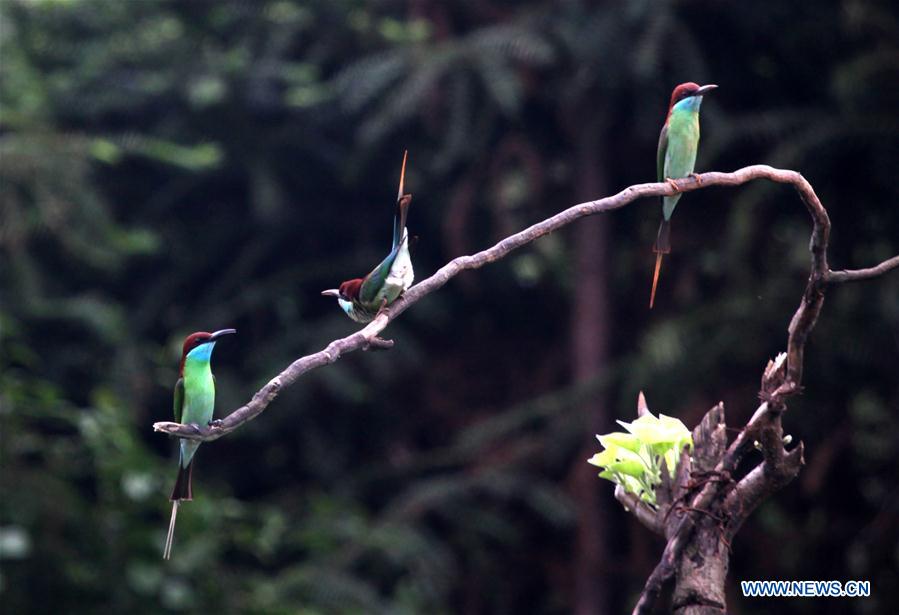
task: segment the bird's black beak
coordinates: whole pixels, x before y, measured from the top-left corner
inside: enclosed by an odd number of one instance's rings
[[[216,331],[210,335],[210,341],[215,341],[221,337],[227,335],[237,333],[236,329],[225,329]]]
[[[718,88],[718,86],[714,84],[705,85],[700,87],[693,95],[696,96],[702,96]]]
[[[324,296],[335,297],[339,297],[341,292],[337,289],[330,289],[320,292]]]

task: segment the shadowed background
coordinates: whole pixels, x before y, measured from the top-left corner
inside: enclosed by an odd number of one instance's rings
[[[664,546],[622,511],[586,459],[599,447],[592,436],[634,416],[637,391],[645,390],[651,410],[679,417],[690,426],[720,398],[734,427],[753,413],[763,364],[786,345],[786,329],[807,277],[809,219],[797,196],[786,187],[762,184],[694,192],[681,199],[654,311],[646,309],[660,204],[647,200],[570,227],[479,271],[465,273],[397,319],[385,333],[398,342],[391,352],[354,354],[302,378],[253,423],[199,451],[194,476],[195,501],[181,509],[171,563],[160,559],[176,466],[174,441],[151,432],[152,422],[170,419],[180,343],[190,332],[236,326],[239,334],[217,345],[218,416],[241,404],[288,363],[357,328],[321,291],[368,272],[387,252],[402,150],[410,149],[407,189],[415,195],[408,220],[419,280],[455,256],[475,251],[573,204],[654,179],[656,144],[671,88],[683,81],[720,84],[704,104],[698,170],[730,170],[759,162],[798,170],[814,185],[833,222],[831,267],[868,267],[899,251],[899,9],[887,0],[802,3],[643,2],[231,1],[1,0],[0,5],[0,283],[0,464],[0,602],[8,613],[168,612],[373,613],[591,613],[628,611]],[[728,593],[732,613],[887,613],[899,600],[899,492],[895,451],[899,443],[899,284],[896,275],[831,290],[806,353],[805,393],[791,404],[784,429],[807,444],[806,466],[798,479],[760,509],[735,539]],[[740,598],[737,580],[766,579],[870,579],[873,597],[865,600],[765,600]]]

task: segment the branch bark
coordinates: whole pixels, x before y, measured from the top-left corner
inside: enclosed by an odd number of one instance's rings
[[[346,354],[357,350],[383,346],[378,337],[388,324],[411,306],[443,286],[462,271],[477,269],[502,258],[518,248],[584,217],[619,209],[640,199],[674,194],[675,190],[668,182],[632,185],[611,196],[578,204],[506,238],[489,248],[475,254],[457,257],[429,277],[412,287],[399,299],[364,328],[348,336],[329,343],[323,350],[297,359],[254,394],[249,402],[233,411],[224,418],[206,426],[161,422],[153,423],[154,430],[183,438],[204,441],[218,439],[258,416],[271,404],[281,391],[309,371],[335,362]],[[736,186],[758,179],[794,185],[814,220],[811,248],[813,257],[812,273],[801,305],[791,322],[786,377],[779,392],[779,399],[795,393],[801,379],[802,352],[808,333],[814,325],[823,302],[823,289],[826,284],[876,276],[899,266],[899,255],[872,268],[855,271],[830,272],[827,266],[826,251],[830,226],[827,214],[810,185],[799,172],[778,169],[765,165],[752,165],[730,173],[710,172],[677,181],[680,191],[685,192],[716,186]]]
[[[831,284],[865,280],[880,276],[895,268],[899,267],[899,254],[873,267],[857,270],[829,271],[826,278],[827,282]]]

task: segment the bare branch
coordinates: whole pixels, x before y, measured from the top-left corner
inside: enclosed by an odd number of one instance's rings
[[[894,269],[899,268],[899,254],[873,267],[856,270],[829,271],[826,277],[826,281],[831,284],[865,280],[882,275]]]
[[[795,448],[780,457],[779,461],[773,462],[765,461],[757,466],[739,481],[735,488],[727,496],[723,504],[722,508],[730,513],[726,529],[728,541],[734,536],[752,512],[771,495],[794,479],[798,474],[804,462],[804,445],[800,442]]]
[[[631,513],[646,527],[658,535],[664,536],[664,528],[658,512],[642,501],[635,495],[626,491],[621,485],[616,485],[614,493],[616,499],[620,502],[627,512]]]
[[[298,359],[260,389],[248,403],[208,426],[184,425],[168,422],[154,423],[154,430],[184,438],[205,441],[217,439],[257,416],[275,399],[283,388],[292,385],[302,374],[336,361],[342,356],[359,349],[385,347],[384,343],[375,340],[390,322],[415,303],[440,288],[462,271],[479,268],[502,258],[518,248],[586,216],[618,209],[642,198],[671,195],[676,192],[668,182],[632,185],[612,196],[575,205],[500,241],[490,248],[472,255],[456,257],[429,277],[415,285],[363,329],[351,335],[334,341],[321,351]],[[682,193],[714,186],[737,186],[756,179],[765,179],[779,183],[792,184],[798,191],[814,221],[812,240],[813,267],[808,289],[802,305],[791,323],[788,353],[788,376],[782,387],[782,395],[788,395],[798,390],[801,375],[802,351],[808,333],[816,320],[823,298],[823,290],[828,272],[826,250],[830,226],[826,212],[808,182],[796,171],[776,169],[766,165],[753,165],[731,173],[711,172],[677,181]]]

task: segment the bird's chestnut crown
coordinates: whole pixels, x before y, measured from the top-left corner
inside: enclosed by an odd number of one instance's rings
[[[190,335],[184,341],[182,352],[182,357],[186,357],[188,353],[197,347],[203,344],[216,341],[223,336],[236,333],[236,329],[222,329],[212,333],[206,332],[197,332]]]
[[[673,107],[677,103],[682,100],[691,96],[704,95],[717,88],[718,86],[713,84],[701,86],[693,82],[687,82],[677,86],[672,93],[671,99],[669,107]]]
[[[348,280],[340,284],[339,289],[339,297],[345,300],[350,301],[359,298],[363,281],[360,277],[359,279]]]
[[[197,332],[188,336],[185,340],[183,346],[182,356],[186,356],[189,352],[201,344],[209,342],[212,337],[212,333],[206,332]]]
[[[179,369],[179,375],[183,375],[184,365],[188,354],[197,347],[204,344],[217,341],[222,336],[236,333],[236,329],[223,329],[212,333],[206,332],[197,332],[190,335],[186,338],[183,344],[182,353]]]

